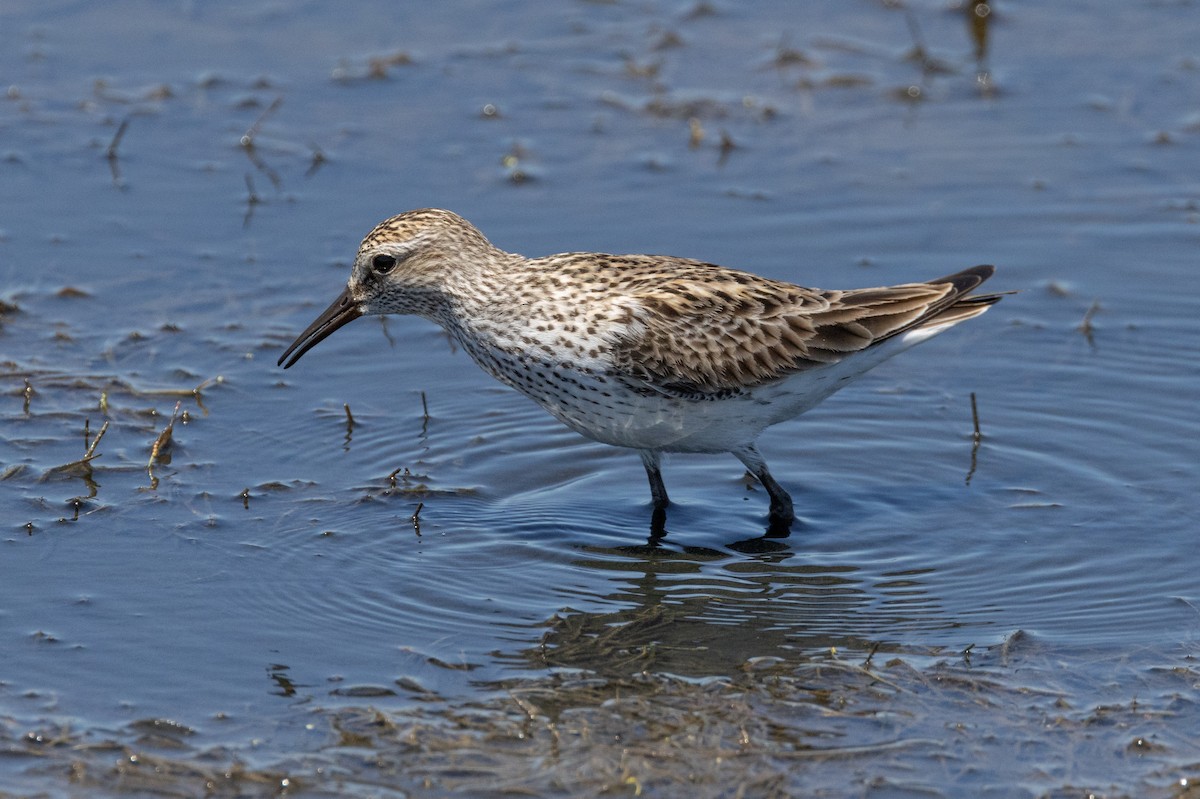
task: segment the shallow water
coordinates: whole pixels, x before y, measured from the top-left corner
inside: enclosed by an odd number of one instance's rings
[[[0,791],[65,795],[217,793],[374,796],[527,789],[540,794],[670,792],[700,766],[680,753],[708,728],[727,768],[703,767],[697,795],[810,791],[812,795],[1194,795],[1199,595],[1193,562],[1200,447],[1193,433],[1200,390],[1196,255],[1200,241],[1200,72],[1187,2],[995,7],[982,63],[962,10],[858,4],[560,4],[552,10],[479,2],[406,10],[366,2],[350,9],[53,3],[0,12],[0,383],[0,599]],[[532,255],[565,250],[674,252],[817,286],[875,285],[935,277],[981,261],[999,266],[989,288],[1018,291],[980,318],[903,355],[759,443],[779,480],[792,489],[802,521],[788,539],[764,538],[766,500],[730,456],[672,456],[664,469],[673,500],[666,540],[649,545],[649,493],[636,455],[585,441],[482,373],[425,321],[365,319],[336,334],[285,374],[273,365],[281,349],[338,293],[358,239],[381,217],[418,206],[448,206],[474,220],[500,247]],[[609,742],[612,724],[646,740],[572,750],[565,732]],[[836,742],[824,768],[796,769],[795,751]],[[154,752],[158,781],[140,782],[129,771]],[[177,404],[169,446],[147,466]],[[691,706],[700,721],[656,729]],[[970,395],[976,395],[982,441],[975,448]],[[250,772],[221,789],[230,761]],[[90,466],[78,462],[107,421]],[[860,710],[832,713],[831,695]]]

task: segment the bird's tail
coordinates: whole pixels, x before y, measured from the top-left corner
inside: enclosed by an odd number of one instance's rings
[[[991,276],[995,271],[992,265],[979,265],[942,278],[926,281],[931,284],[953,284],[953,291],[938,305],[942,307],[934,309],[922,319],[914,327],[918,329],[943,329],[981,314],[1003,297],[1002,293],[973,295],[969,294]]]

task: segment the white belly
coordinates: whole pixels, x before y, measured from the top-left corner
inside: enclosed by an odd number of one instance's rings
[[[735,395],[714,399],[691,399],[632,389],[617,379],[531,357],[515,362],[507,354],[468,345],[468,350],[484,370],[529,397],[570,428],[601,443],[639,449],[681,452],[727,452],[752,443],[766,427],[795,417],[808,410],[874,366],[931,335],[931,331],[923,330],[896,337],[878,346],[857,353],[837,363],[800,372],[782,380],[747,389]]]

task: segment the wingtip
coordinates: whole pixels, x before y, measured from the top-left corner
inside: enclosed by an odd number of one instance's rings
[[[961,295],[972,291],[992,276],[996,270],[993,265],[984,264],[975,266],[941,278],[927,281],[932,284],[950,283],[954,285],[956,294]]]

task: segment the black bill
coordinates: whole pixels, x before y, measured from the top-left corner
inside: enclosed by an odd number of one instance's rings
[[[310,349],[341,327],[363,315],[347,288],[309,327],[305,329],[283,353],[276,364],[282,365],[285,370],[294,364]]]

